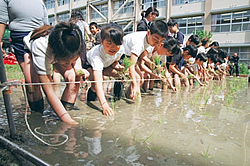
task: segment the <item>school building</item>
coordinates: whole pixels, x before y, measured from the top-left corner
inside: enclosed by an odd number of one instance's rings
[[[169,18],[173,18],[177,20],[180,29],[184,34],[186,39],[196,30],[203,30],[208,32],[211,31],[213,35],[212,37],[212,41],[218,41],[221,48],[224,48],[231,56],[234,52],[238,53],[241,62],[244,62],[250,66],[250,0],[44,0],[49,16],[49,23],[53,25],[62,20],[68,21],[70,17],[70,14],[73,9],[80,9],[84,14],[86,23],[89,23],[94,21],[101,25],[111,22],[116,22],[123,27],[125,34],[135,32],[137,24],[141,18],[141,11],[146,9],[152,6],[156,7],[159,12],[158,20],[163,20],[168,21]]]

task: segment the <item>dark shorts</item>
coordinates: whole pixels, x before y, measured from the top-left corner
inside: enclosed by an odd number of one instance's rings
[[[21,32],[11,31],[11,36],[12,44],[14,49],[14,53],[16,58],[19,63],[24,62],[24,54],[29,53],[29,50],[25,49],[24,48],[24,44],[23,39],[27,34],[28,36],[29,32]]]

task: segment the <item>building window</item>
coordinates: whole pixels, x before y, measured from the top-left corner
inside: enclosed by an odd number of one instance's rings
[[[58,6],[62,6],[63,5],[71,3],[70,2],[70,0],[58,0]]]
[[[46,9],[50,9],[55,7],[55,0],[46,0],[45,3]]]
[[[65,21],[69,21],[69,17],[70,19],[69,14],[70,13],[62,13],[64,14],[59,14],[58,17],[58,22]]]
[[[216,14],[212,15],[211,24],[211,31],[214,32],[226,32],[245,31],[249,31],[250,29],[250,10],[247,11],[235,12],[219,14]]]
[[[191,34],[197,30],[199,31],[204,29],[204,16],[199,16],[195,17],[181,18],[176,19],[176,20],[178,24],[179,30],[184,34]]]
[[[108,5],[106,4],[103,4],[99,5],[95,5],[94,7],[106,17],[107,17],[108,11]],[[93,9],[91,9],[91,19],[98,18],[102,17]]]
[[[120,11],[119,14],[128,13],[133,13],[134,9],[134,1],[132,1],[128,2]],[[113,8],[114,12],[114,13],[123,5],[124,1],[125,0],[118,0],[120,1],[115,1],[114,4],[114,10]]]
[[[201,2],[205,0],[173,0],[172,2],[172,6],[173,5],[185,4],[197,2]]]
[[[85,9],[81,9],[81,12],[83,13],[83,17],[85,21],[87,19],[86,8]]]
[[[166,1],[164,0],[142,0],[142,9],[147,10],[147,8],[152,7],[159,8],[166,7]]]
[[[48,21],[49,25],[50,25],[54,26],[55,24],[55,17],[53,16],[49,17],[48,16]]]
[[[238,53],[239,59],[240,57],[239,61],[240,63],[244,63],[248,65],[249,67],[250,65],[250,47],[219,47],[227,51],[229,56],[233,56],[234,53]]]

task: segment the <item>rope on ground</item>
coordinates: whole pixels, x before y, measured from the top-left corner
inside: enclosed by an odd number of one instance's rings
[[[44,134],[37,131],[37,130],[41,128],[42,127],[36,127],[34,130],[36,133],[42,136],[53,136],[57,137],[56,136],[65,138],[66,139],[62,142],[57,144],[52,144],[45,141],[36,135],[31,129],[28,122],[27,117],[28,106],[26,105],[28,105],[27,102],[27,97],[25,89],[25,86],[23,82],[22,84],[22,90],[24,94],[25,98],[25,122],[28,129],[33,136],[41,142],[49,146],[59,146],[65,144],[68,140],[68,138],[69,140],[68,135],[64,134]]]

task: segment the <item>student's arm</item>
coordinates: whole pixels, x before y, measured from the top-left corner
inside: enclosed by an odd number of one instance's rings
[[[157,75],[153,73],[153,69],[148,67],[148,66],[145,65],[145,63],[146,63],[153,67],[155,66],[154,62],[153,62],[148,58],[148,54],[146,50],[140,55],[139,65],[142,70],[147,73],[154,77],[158,78],[162,78]]]
[[[85,30],[91,42],[95,39],[92,38],[92,35],[88,26],[87,27],[86,25]]]
[[[188,68],[186,68],[186,70],[189,76],[190,74],[195,80],[196,78],[196,80],[199,84],[200,86],[204,86],[206,84],[200,83],[202,82],[198,79],[197,74],[196,72],[196,75],[192,74]]]
[[[5,28],[5,24],[0,23],[0,40],[1,50],[4,56],[4,54],[7,54],[3,51],[2,47],[3,45],[3,43],[2,39],[4,34]]]
[[[136,95],[136,90],[140,85],[137,84],[137,82],[135,66],[137,62],[138,58],[136,54],[132,53],[130,59],[130,60],[132,63],[133,64],[129,67],[130,75],[130,76],[132,80],[131,85],[132,83],[132,91],[130,97],[133,99],[135,99]]]
[[[185,74],[180,71],[175,67],[178,66],[174,63],[172,61],[169,67],[169,70],[176,74],[177,74],[182,78],[186,78]]]
[[[47,85],[42,85],[43,89],[50,104],[56,113],[60,118],[62,121],[71,124],[79,124],[74,120],[73,120],[67,112],[59,99],[56,94],[54,90],[54,88],[52,84],[45,84]],[[50,75],[39,75],[39,76],[41,83],[51,83],[52,81],[52,79]]]
[[[103,110],[103,114],[109,116],[115,115],[114,114],[114,113],[112,109],[113,108],[110,108],[105,97],[103,89],[103,76],[102,71],[100,71],[94,70],[93,73],[94,81],[96,81],[95,84],[96,93],[99,100],[101,104]]]
[[[75,69],[76,73],[77,76],[78,74],[78,76],[81,75],[86,79],[89,77],[89,72],[85,69],[82,68],[82,64],[80,56],[76,61],[76,62],[73,67]],[[80,70],[81,72],[80,73],[84,73],[83,74],[79,74],[79,73]]]

